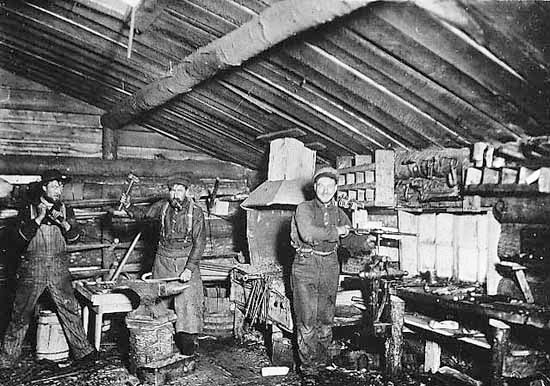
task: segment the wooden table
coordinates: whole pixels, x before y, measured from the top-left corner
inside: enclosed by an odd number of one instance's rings
[[[529,303],[512,303],[486,300],[476,301],[453,299],[453,295],[437,295],[427,292],[421,287],[403,287],[397,289],[398,296],[405,300],[408,306],[415,305],[429,306],[417,310],[423,314],[441,310],[450,311],[459,322],[475,323],[479,326],[483,327],[483,331],[486,335],[482,338],[456,337],[458,341],[489,350],[490,362],[490,384],[501,385],[504,377],[525,378],[533,376],[546,365],[546,354],[536,348],[515,345],[512,348],[510,332],[513,327],[525,326],[534,327],[546,332],[550,331],[550,307]],[[433,335],[444,335],[450,338],[454,337],[455,333],[446,333],[442,330],[429,327],[430,318],[422,315],[414,315],[408,314],[404,317],[406,326],[420,329]],[[425,370],[435,372],[439,366],[439,357],[441,349],[435,341],[428,337],[426,348],[430,348],[433,353],[425,352]]]
[[[421,287],[406,287],[397,289],[397,295],[406,301],[412,304],[422,304],[440,307],[462,314],[471,314],[482,317],[497,319],[507,323],[522,325],[539,328],[545,330],[550,330],[550,307],[529,303],[511,303],[495,301],[483,301],[453,300],[453,296],[445,295],[435,295],[427,292]]]
[[[103,314],[118,313],[124,313],[132,311],[132,307],[129,299],[123,293],[112,293],[107,283],[98,284],[78,283],[75,289],[78,296],[82,303],[82,315],[84,331],[88,334],[90,317],[94,326],[94,338],[92,343],[98,351],[100,347],[103,318]]]

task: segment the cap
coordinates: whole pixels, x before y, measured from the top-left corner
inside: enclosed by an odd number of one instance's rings
[[[315,174],[313,178],[313,182],[315,183],[319,178],[324,177],[328,177],[333,179],[337,184],[338,180],[338,174],[337,170],[331,167],[323,167],[318,170]]]
[[[61,173],[59,170],[53,169],[49,169],[51,170],[45,170],[41,175],[41,184],[44,185],[51,181],[58,181],[64,183],[66,183],[70,181],[70,177]]]
[[[168,179],[167,184],[168,188],[172,188],[175,184],[186,186],[184,187],[188,188],[192,181],[192,179],[190,175],[181,174],[183,175],[176,175],[172,176]]]

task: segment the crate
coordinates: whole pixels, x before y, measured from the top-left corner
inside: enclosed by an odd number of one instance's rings
[[[339,174],[338,189],[338,202],[340,206],[347,207],[391,207],[395,206],[394,182],[395,170],[394,172],[395,154],[393,150],[376,150],[374,156],[374,163],[370,155],[362,155],[338,157],[337,164],[337,169]]]

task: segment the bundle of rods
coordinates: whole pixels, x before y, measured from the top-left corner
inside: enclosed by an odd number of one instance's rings
[[[252,287],[246,303],[246,307],[245,318],[251,318],[251,325],[254,325],[258,321],[267,321],[269,298],[271,279],[268,277],[260,277],[252,280]]]

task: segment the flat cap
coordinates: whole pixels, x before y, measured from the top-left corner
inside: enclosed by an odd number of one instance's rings
[[[61,173],[59,170],[53,169],[48,169],[50,170],[45,170],[41,175],[41,185],[45,185],[49,182],[54,181],[58,181],[64,183],[66,183],[70,181],[70,177]]]
[[[168,178],[167,183],[168,188],[172,188],[175,184],[185,186],[187,189],[192,182],[192,178],[190,175],[186,174],[177,174],[179,175],[174,175]]]
[[[319,178],[324,177],[328,177],[333,179],[337,184],[338,180],[338,174],[337,170],[331,167],[323,167],[318,170],[315,174],[313,178],[313,182],[316,183]]]

